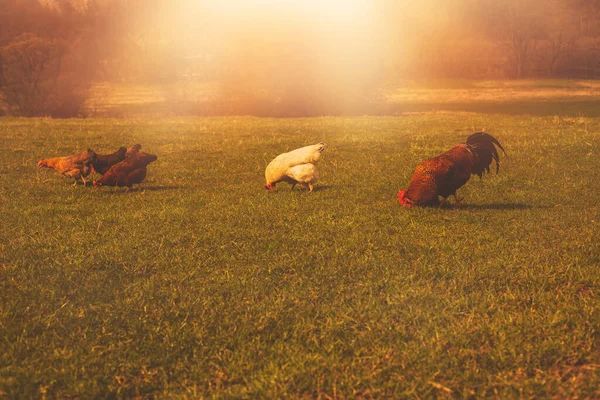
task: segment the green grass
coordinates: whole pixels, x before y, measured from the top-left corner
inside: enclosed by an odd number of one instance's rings
[[[0,119],[0,398],[101,398],[147,396],[196,398],[393,397],[600,398],[600,247],[598,243],[600,216],[600,119],[450,113],[384,117],[294,119],[215,118],[95,120]],[[404,209],[396,202],[396,192],[407,185],[416,163],[463,141],[469,133],[485,127],[505,146],[510,158],[503,159],[499,174],[472,179],[461,191],[463,208]],[[35,165],[42,158],[73,153],[91,147],[103,153],[138,142],[157,156],[142,192],[69,186],[72,181]],[[280,152],[324,140],[329,146],[319,167],[321,178],[314,193],[292,191],[283,183],[272,194],[262,189],[265,165]]]

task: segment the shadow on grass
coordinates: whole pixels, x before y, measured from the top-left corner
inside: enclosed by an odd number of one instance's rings
[[[329,185],[318,185],[320,186],[315,186],[313,192],[323,191],[331,189],[331,186]]]
[[[315,184],[313,191],[314,192],[318,192],[327,190],[331,188],[331,186],[329,185],[322,185],[316,186]],[[308,193],[309,191],[309,189],[304,187],[298,187],[298,186],[292,190],[294,191],[292,192],[304,192]]]
[[[304,192],[308,193],[309,189],[300,185],[297,185],[294,189],[286,188],[277,188],[276,190],[272,191],[273,193],[284,192]],[[321,185],[317,186],[314,186],[313,192],[315,192],[327,190],[331,188],[331,186],[327,185]]]
[[[129,194],[142,193],[147,191],[152,192],[175,190],[181,189],[181,186],[173,186],[165,185],[163,186],[142,186],[141,191],[137,187],[127,191],[125,187],[117,187],[105,186],[101,188],[94,188],[94,190],[100,193],[105,194]]]
[[[528,204],[518,203],[492,203],[490,204],[464,204],[458,207],[453,205],[451,208],[461,210],[461,209],[472,210],[521,210],[530,209],[534,207]]]
[[[162,191],[177,190],[182,189],[182,186],[166,185],[157,185],[155,186],[146,186],[148,187],[142,186],[141,192],[142,191]]]

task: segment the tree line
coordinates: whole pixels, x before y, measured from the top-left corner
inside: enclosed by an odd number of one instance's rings
[[[222,11],[217,17],[209,2],[183,0],[0,0],[0,114],[23,116],[45,116],[68,117],[82,115],[82,107],[90,95],[90,89],[98,82],[126,82],[164,84],[185,81],[218,83],[219,92],[209,105],[196,106],[188,101],[185,111],[194,114],[245,113],[271,115],[306,115],[363,112],[367,106],[378,102],[382,87],[412,79],[460,78],[466,79],[575,78],[600,79],[600,0],[458,0],[451,2],[439,0],[423,0],[418,7],[402,1],[376,0],[365,17],[372,23],[369,31],[359,31],[359,24],[346,26],[345,31],[325,30],[328,20],[309,30],[307,20],[298,20],[296,24],[277,23],[283,16],[275,13],[267,20],[244,22],[240,17],[228,25],[224,23],[230,16]],[[200,5],[185,10],[192,2]]]

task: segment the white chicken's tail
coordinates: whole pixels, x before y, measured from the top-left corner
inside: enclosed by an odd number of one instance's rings
[[[319,161],[321,157],[321,153],[325,150],[326,144],[322,142],[314,145],[307,146],[282,154],[276,158],[286,163],[288,168],[298,165],[309,163],[315,164]]]

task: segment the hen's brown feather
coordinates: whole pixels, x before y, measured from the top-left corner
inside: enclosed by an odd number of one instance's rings
[[[103,155],[98,154],[95,161],[91,164],[95,171],[102,175],[106,173],[112,166],[125,159],[126,155],[127,149],[126,147],[120,147],[116,152],[111,154]]]
[[[126,157],[129,157],[133,155],[138,153],[142,147],[141,144],[136,144],[128,149],[127,149],[126,153]]]

